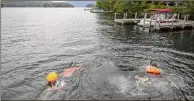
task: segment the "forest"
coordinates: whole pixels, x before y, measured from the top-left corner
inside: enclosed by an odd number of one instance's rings
[[[136,11],[139,15],[140,14],[147,12],[149,12],[152,10],[150,9],[161,8],[171,8],[173,11],[173,13],[187,14],[194,15],[194,1],[190,0],[187,0],[183,2],[181,2],[177,5],[175,5],[175,1],[173,5],[166,5],[165,2],[157,1],[151,2],[153,1],[144,0],[140,1],[124,0],[97,0],[96,2],[96,6],[98,9],[102,9],[106,11],[111,11],[115,12],[122,13],[134,14]]]

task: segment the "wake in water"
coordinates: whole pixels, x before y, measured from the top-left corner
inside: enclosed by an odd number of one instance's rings
[[[175,92],[181,91],[181,89],[183,89],[188,86],[184,81],[182,77],[178,77],[174,74],[169,74],[165,73],[161,68],[161,75],[155,75],[147,73],[146,72],[145,70],[146,66],[142,66],[139,71],[133,72],[133,73],[128,72],[128,76],[121,74],[111,74],[108,78],[111,85],[116,88],[115,92],[123,94],[128,96],[129,97],[138,99],[137,95],[138,96],[143,96],[148,98],[151,97],[151,99],[157,98],[166,99],[166,98],[171,99],[182,99],[182,97],[178,97]]]

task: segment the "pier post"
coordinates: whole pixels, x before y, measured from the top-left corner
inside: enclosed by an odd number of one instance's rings
[[[192,21],[192,29],[194,29],[194,21]]]
[[[143,28],[145,27],[145,22],[147,17],[147,13],[145,13],[144,17]]]
[[[159,21],[158,30],[160,30],[160,24],[161,18],[159,18]]]
[[[182,25],[183,29],[185,28],[186,18],[186,13],[184,16],[183,27]]]
[[[156,28],[157,16],[155,19],[154,25],[154,29],[156,29]]]
[[[150,19],[149,30],[150,31],[151,30],[152,18],[153,20],[152,16]]]
[[[189,14],[187,14],[186,18],[186,22],[187,20],[188,22]]]
[[[167,15],[167,20],[169,24],[169,12]]]
[[[150,19],[150,23],[149,26],[151,27],[152,20],[152,16]]]
[[[177,18],[178,21],[180,17],[180,13],[178,13]]]
[[[178,6],[178,2],[175,2],[175,6],[177,7]]]
[[[135,22],[137,18],[137,11],[135,14]]]
[[[123,13],[123,19],[125,19],[125,13]]]
[[[171,30],[175,29],[174,28],[174,22],[172,19],[172,23]],[[174,13],[172,18],[173,19],[174,19]]]
[[[171,2],[165,2],[167,7],[168,5],[169,7],[169,3]]]
[[[114,18],[116,21],[116,13],[117,15],[116,11],[115,14]]]

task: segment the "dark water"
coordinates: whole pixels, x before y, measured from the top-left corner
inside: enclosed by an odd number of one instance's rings
[[[132,99],[136,100],[145,99],[165,100],[176,99],[194,99],[194,32],[190,30],[191,31],[170,32],[160,33],[143,31],[139,28],[135,26],[117,26],[113,24],[110,16],[106,14],[96,14],[86,11],[82,8],[69,8],[65,9],[61,8],[2,8],[2,12],[1,57],[1,85],[2,89],[1,94],[1,98],[4,100],[38,99],[65,100],[71,99],[72,100],[77,99],[81,100],[86,99],[90,100],[93,99],[101,100],[118,99]],[[63,90],[44,92],[46,81],[45,76],[52,71],[62,72],[73,61],[75,61],[82,64],[83,71],[78,72],[78,74],[70,78],[71,80]],[[145,66],[147,66],[151,60],[155,60],[160,68],[162,72],[160,76],[155,76],[145,73]]]

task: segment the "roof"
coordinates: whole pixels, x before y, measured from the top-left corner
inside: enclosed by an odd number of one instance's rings
[[[172,9],[166,8],[164,9],[153,9],[150,11],[159,12],[172,12]]]

